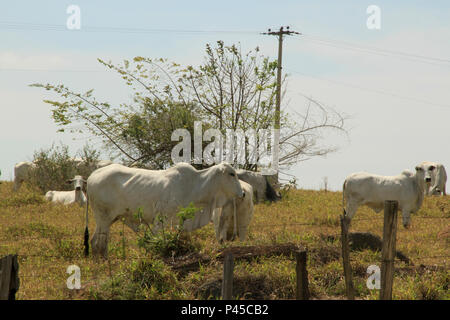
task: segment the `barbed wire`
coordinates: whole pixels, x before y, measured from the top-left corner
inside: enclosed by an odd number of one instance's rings
[[[48,259],[50,260],[52,259],[73,261],[77,260],[100,261],[106,262],[110,261],[120,261],[125,262],[129,259],[144,260],[151,259],[151,257],[143,255],[127,254],[124,256],[110,256],[107,258],[92,258],[92,256],[85,257],[83,256],[66,257],[59,255],[55,255],[47,254],[43,255],[37,254],[28,254],[12,253],[17,254],[19,259],[24,259],[26,260],[32,258]],[[409,258],[410,261],[413,261],[429,259],[446,258],[450,258],[450,255],[433,255],[431,256],[424,256]],[[397,257],[395,259],[398,261],[405,261],[403,260]],[[350,260],[359,261],[352,257]],[[227,249],[231,249],[234,247],[229,247]],[[381,263],[381,259],[376,259],[379,260]],[[215,260],[212,257],[211,260]],[[273,253],[276,255],[278,253]]]
[[[257,229],[266,228],[288,228],[306,226],[317,228],[338,228],[340,225],[338,219],[333,221],[326,221],[306,222],[304,223],[298,222],[274,224],[260,223],[251,224],[248,228],[259,228]],[[25,236],[15,235],[8,238],[0,238],[0,241],[4,242],[21,240],[22,241],[45,240],[56,242],[63,240],[70,239],[76,241],[84,237],[84,230],[80,230],[70,234],[61,235]],[[352,224],[356,223],[359,221],[374,221],[383,222],[383,219],[369,218],[363,218],[361,219],[351,220]],[[119,232],[110,234],[110,239],[118,239],[123,237]],[[446,217],[420,217],[418,218],[431,219],[450,219]],[[418,225],[414,225],[414,230],[421,230],[426,229],[427,225],[421,229]],[[0,246],[11,246],[8,244],[0,243]],[[130,232],[128,233],[133,235],[136,233]],[[320,235],[336,235],[335,234],[327,234]],[[127,241],[130,241],[126,234]],[[255,232],[255,229],[250,231]],[[340,236],[340,233],[336,234]]]

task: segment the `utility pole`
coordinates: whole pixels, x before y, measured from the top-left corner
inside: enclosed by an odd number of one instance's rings
[[[267,33],[261,33],[267,35],[273,35],[278,36],[279,45],[278,48],[278,52],[277,75],[277,87],[276,98],[275,121],[275,129],[280,129],[280,116],[281,94],[281,90],[282,68],[282,55],[283,35],[301,34],[301,33],[294,31],[289,30],[289,26],[287,26],[285,31],[283,26],[277,31],[272,31],[269,28]]]
[[[275,133],[274,142],[275,148],[273,149],[275,153],[274,158],[278,162],[279,156],[279,141],[280,119],[281,91],[282,67],[282,54],[283,36],[286,35],[301,34],[298,32],[289,30],[289,26],[286,26],[286,31],[282,25],[278,31],[272,31],[269,28],[267,33],[261,33],[267,35],[273,35],[278,36],[278,51],[277,74],[277,85],[276,96],[275,121],[274,125]],[[275,183],[278,184],[278,170],[275,176]],[[278,163],[275,164],[277,169],[278,169]]]

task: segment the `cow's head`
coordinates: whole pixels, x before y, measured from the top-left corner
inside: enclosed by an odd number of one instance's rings
[[[228,198],[244,198],[245,194],[241,186],[235,169],[228,163],[223,162],[217,165],[222,176],[222,180],[223,186],[222,190]]]
[[[74,190],[77,191],[85,190],[85,187],[84,187],[87,181],[81,176],[76,176],[72,179],[67,181],[68,184],[72,184],[72,182],[74,186]]]
[[[245,241],[247,237],[248,229],[253,211],[237,212],[236,216],[237,218],[236,224],[237,226],[236,235],[235,235],[234,231],[234,219],[233,210],[232,206],[226,206],[222,209],[220,219],[216,223],[215,221],[216,236],[219,243],[223,243],[225,241],[232,241],[236,240],[235,236],[236,236],[238,237],[240,241]]]
[[[416,175],[418,181],[428,183],[426,182],[431,182],[431,178],[430,171],[428,165],[424,164],[420,164],[415,167]]]
[[[417,172],[417,168],[421,168],[423,171],[423,176],[425,183],[430,184],[435,176],[437,171],[436,164],[431,162],[424,162],[415,167]]]
[[[253,213],[253,190],[250,184],[243,181],[240,181],[241,186],[247,197],[240,199],[234,199],[233,201],[229,201],[224,207],[219,209],[214,212],[213,219],[215,227],[217,240],[221,243],[224,241],[231,241],[235,240],[235,236],[238,236],[240,241],[245,241],[247,236],[248,229]],[[236,214],[234,214],[234,202],[236,206]],[[236,219],[236,231],[235,228],[235,217]]]

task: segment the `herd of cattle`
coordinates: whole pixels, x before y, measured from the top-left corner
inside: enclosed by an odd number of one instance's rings
[[[278,192],[274,190],[269,178],[258,173],[244,170],[235,170],[230,164],[222,163],[200,171],[185,163],[180,163],[166,170],[151,170],[129,167],[106,160],[99,160],[94,165],[94,170],[86,181],[80,174],[68,181],[75,188],[71,191],[48,191],[44,197],[49,201],[66,204],[77,203],[86,208],[86,229],[88,224],[88,209],[91,205],[97,227],[91,240],[92,252],[106,257],[111,224],[120,219],[133,230],[137,232],[141,219],[150,224],[154,223],[158,214],[162,215],[169,224],[177,224],[176,214],[181,207],[185,207],[192,203],[200,209],[193,218],[184,221],[183,229],[189,232],[213,222],[217,240],[221,242],[232,240],[238,237],[242,241],[246,239],[248,229],[253,213],[253,201],[275,201],[281,198]],[[398,200],[404,227],[410,226],[410,214],[418,211],[421,207],[424,195],[445,195],[446,173],[444,165],[433,162],[423,162],[415,167],[415,173],[407,170],[396,176],[381,176],[363,172],[352,174],[346,178],[343,187],[343,203],[347,219],[351,220],[359,206],[366,205],[378,212],[383,209],[385,200]],[[37,164],[30,162],[20,162],[15,167],[14,190],[18,190]],[[78,160],[75,165],[83,166],[83,160]],[[139,209],[142,213],[141,218],[135,215]],[[155,230],[162,227],[155,222]]]
[[[45,199],[52,202],[66,204],[78,203],[82,207],[86,207],[86,229],[88,222],[88,209],[91,205],[96,223],[96,229],[91,241],[93,253],[106,256],[110,225],[119,219],[136,232],[141,219],[150,225],[154,222],[157,215],[161,214],[169,224],[177,223],[176,214],[181,207],[185,207],[192,203],[200,209],[192,219],[184,221],[183,229],[189,232],[204,226],[212,221],[215,227],[216,237],[220,242],[233,240],[237,237],[244,242],[248,229],[253,213],[253,198],[256,202],[267,201],[275,201],[282,198],[269,182],[268,177],[256,172],[234,169],[231,165],[224,163],[202,170],[197,170],[189,164],[181,163],[165,170],[152,170],[130,167],[104,160],[94,162],[94,170],[87,180],[78,175],[66,182],[73,185],[73,191],[46,191]],[[15,165],[14,191],[18,190],[23,182],[27,181],[38,164],[31,162],[21,162]],[[74,161],[76,168],[81,168],[85,164],[81,160]],[[135,213],[142,209],[142,217],[137,217]],[[155,222],[155,231],[161,227]]]

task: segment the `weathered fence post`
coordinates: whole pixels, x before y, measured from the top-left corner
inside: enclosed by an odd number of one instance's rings
[[[397,224],[398,202],[389,200],[384,203],[384,216],[383,237],[382,250],[381,281],[380,300],[392,300],[392,293],[394,273],[394,261],[396,254],[396,240]]]
[[[15,295],[19,288],[18,265],[17,255],[9,255],[0,259],[0,300],[15,300]]]
[[[308,300],[309,298],[308,276],[307,271],[307,254],[306,250],[300,250],[296,252],[296,280],[297,278],[296,287],[296,300]]]
[[[225,300],[231,300],[232,298],[233,282],[233,273],[234,265],[233,256],[231,252],[229,252],[225,254],[224,261],[224,269],[223,273],[222,290],[222,299]]]
[[[344,216],[340,216],[341,230],[342,252],[343,266],[345,279],[346,291],[348,299],[354,300],[354,290],[352,278],[352,272],[350,262],[348,238],[348,233],[349,225],[350,221]]]

